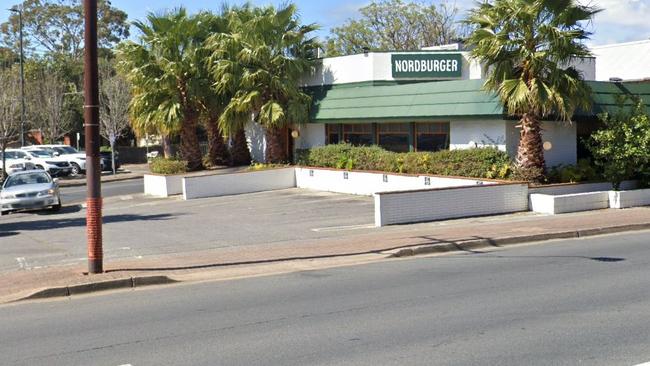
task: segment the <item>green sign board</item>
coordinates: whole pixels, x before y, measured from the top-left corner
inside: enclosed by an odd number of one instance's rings
[[[393,78],[460,78],[462,75],[462,55],[459,53],[450,54],[429,53],[425,54],[395,54],[391,55],[392,71]]]

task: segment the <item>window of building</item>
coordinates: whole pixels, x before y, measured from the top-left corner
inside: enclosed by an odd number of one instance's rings
[[[326,127],[327,139],[327,143],[330,144],[337,144],[341,141],[340,134],[340,125],[336,124],[327,124]]]
[[[416,151],[436,151],[449,149],[449,122],[441,122],[437,123],[415,123],[416,139]]]
[[[389,151],[400,152],[409,152],[409,141],[410,131],[408,123],[379,123],[377,127],[378,145]]]
[[[372,123],[367,123],[365,124],[349,124],[343,125],[343,141],[350,144],[359,146],[360,145],[370,145],[373,143],[372,128]]]

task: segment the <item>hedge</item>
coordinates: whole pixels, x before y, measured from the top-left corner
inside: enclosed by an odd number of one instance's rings
[[[187,162],[182,160],[171,159],[167,159],[160,157],[153,159],[150,164],[150,169],[152,173],[169,175],[174,174],[181,174],[187,172]]]
[[[492,178],[507,179],[512,175],[511,161],[507,153],[493,148],[483,148],[460,150],[448,150],[436,152],[420,152],[398,153],[390,152],[377,146],[353,146],[349,144],[333,144],[304,150],[298,150],[296,162],[300,165],[355,170],[367,170],[414,174],[425,174],[485,178]]]

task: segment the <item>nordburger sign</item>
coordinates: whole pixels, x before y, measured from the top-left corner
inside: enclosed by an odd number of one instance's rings
[[[392,74],[393,78],[460,78],[462,75],[462,55],[458,53],[454,54],[444,54],[433,53],[429,54],[395,54],[391,55],[392,67]]]

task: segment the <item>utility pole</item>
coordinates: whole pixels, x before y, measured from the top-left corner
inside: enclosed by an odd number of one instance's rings
[[[21,147],[25,145],[25,125],[26,115],[25,92],[24,65],[24,57],[23,34],[23,13],[22,9],[12,8],[8,10],[19,14],[19,34],[20,56],[20,69],[21,91],[22,106],[21,107],[21,131],[20,135]]]
[[[101,173],[99,155],[100,140],[99,113],[98,66],[97,37],[97,0],[84,0],[84,17],[85,21],[84,36],[84,94],[85,98],[84,107],[84,119],[87,185],[87,210],[86,219],[88,255],[88,269],[91,274],[103,273],[102,222]]]

